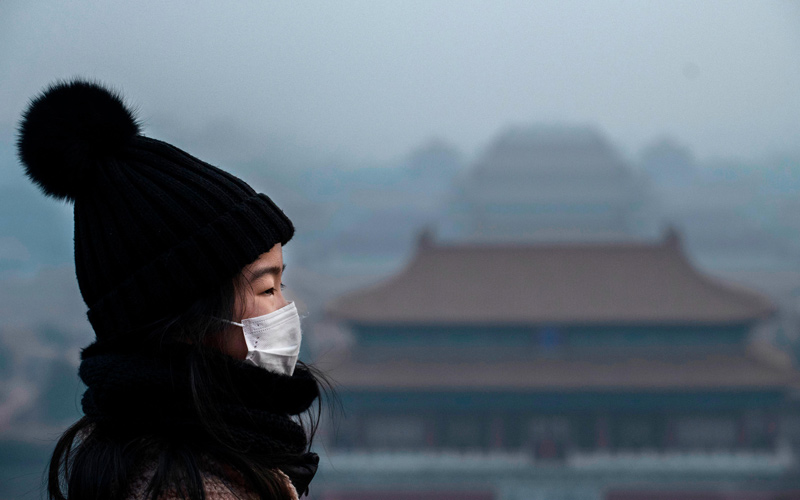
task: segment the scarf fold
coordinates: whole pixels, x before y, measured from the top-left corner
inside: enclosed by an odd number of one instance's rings
[[[85,415],[100,425],[110,426],[130,432],[156,433],[178,439],[183,438],[202,449],[203,439],[211,439],[210,434],[225,438],[244,452],[263,456],[295,457],[291,463],[278,465],[291,479],[299,494],[305,492],[316,471],[318,460],[317,454],[307,453],[307,438],[302,426],[293,418],[307,410],[319,395],[319,389],[315,379],[305,367],[299,365],[291,376],[271,372],[216,352],[201,352],[190,345],[177,343],[162,346],[157,352],[103,352],[96,349],[86,349],[78,373],[87,387],[81,402]],[[210,388],[207,394],[192,394],[192,377],[205,377],[204,386]],[[202,400],[210,411],[200,419],[195,408],[194,399]]]

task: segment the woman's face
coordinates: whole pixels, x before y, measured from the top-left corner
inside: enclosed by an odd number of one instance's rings
[[[269,251],[260,255],[256,260],[243,269],[237,281],[238,287],[235,305],[235,321],[239,322],[243,319],[261,316],[277,310],[289,304],[282,294],[282,275],[284,268],[282,253],[282,246],[279,242]],[[231,324],[222,334],[219,345],[221,351],[237,359],[246,359],[247,349],[242,328]]]

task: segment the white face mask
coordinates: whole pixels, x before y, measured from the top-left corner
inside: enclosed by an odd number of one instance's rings
[[[232,323],[243,328],[245,340],[248,350],[246,360],[255,365],[274,372],[287,375],[292,375],[298,358],[302,336],[299,317],[295,304],[292,302],[282,308],[259,317],[243,319],[241,323]]]

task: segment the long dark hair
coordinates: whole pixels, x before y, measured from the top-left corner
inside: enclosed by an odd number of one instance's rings
[[[176,341],[192,344],[195,355],[190,357],[189,372],[194,413],[204,428],[214,429],[199,446],[195,440],[155,433],[132,432],[123,428],[97,425],[86,415],[66,430],[57,443],[49,464],[48,477],[48,499],[53,500],[76,500],[123,499],[129,492],[135,472],[145,463],[156,467],[145,492],[145,497],[154,500],[169,489],[187,500],[205,500],[203,457],[210,457],[217,463],[224,464],[241,476],[248,488],[264,499],[288,499],[285,481],[272,470],[279,465],[291,464],[298,456],[259,456],[248,453],[225,430],[224,422],[218,418],[211,400],[204,396],[212,392],[207,363],[221,332],[227,324],[225,320],[233,320],[237,293],[242,293],[241,281],[235,278],[194,303],[181,313],[161,320],[145,329],[120,335],[115,340],[92,344],[82,352],[84,357],[98,351],[127,352],[132,349],[151,349],[156,351],[163,345]],[[300,417],[300,423],[307,435],[309,449],[319,425],[322,409],[321,398]],[[328,380],[314,367],[298,362],[298,366],[308,370],[317,382],[325,398],[335,398]]]

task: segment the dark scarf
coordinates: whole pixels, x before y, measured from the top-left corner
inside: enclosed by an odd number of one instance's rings
[[[187,344],[171,344],[160,346],[157,352],[104,352],[94,344],[83,351],[79,375],[87,387],[82,399],[84,414],[97,424],[136,433],[145,433],[167,436],[171,439],[182,439],[201,449],[205,440],[212,440],[209,434],[224,437],[243,452],[273,459],[284,463],[276,464],[291,480],[300,495],[305,494],[317,468],[318,458],[314,453],[306,453],[307,441],[304,429],[291,417],[305,412],[319,395],[317,382],[305,367],[299,365],[292,376],[277,374],[215,352],[206,352],[202,359],[198,350]],[[204,426],[195,409],[190,381],[192,376],[208,377],[209,393],[199,395],[211,410]],[[192,365],[203,367],[193,373]]]

